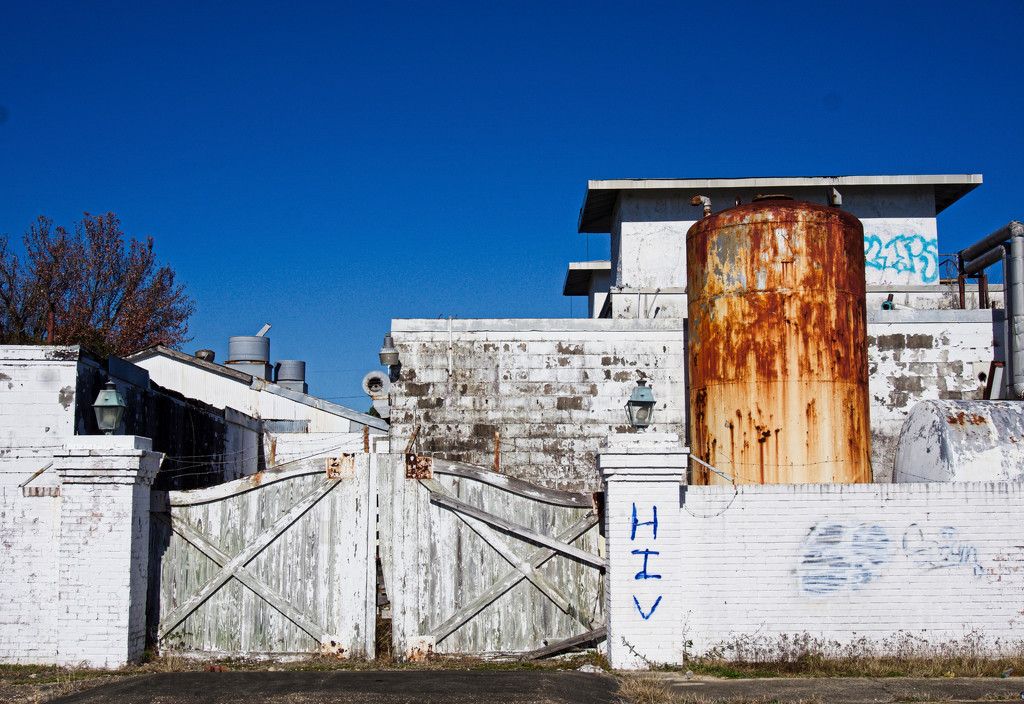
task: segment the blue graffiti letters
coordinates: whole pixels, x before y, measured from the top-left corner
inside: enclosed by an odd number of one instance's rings
[[[652,513],[653,517],[651,521],[642,522],[638,522],[636,503],[632,504],[632,517],[631,540],[635,540],[638,526],[652,526],[653,535],[653,539],[657,539],[657,531],[658,523],[656,506],[652,506]]]
[[[876,234],[865,234],[865,263],[867,268],[889,273],[908,274],[919,277],[922,283],[934,283],[938,281],[938,248],[936,240],[918,234],[910,235],[897,235],[884,238]]]
[[[644,620],[648,620],[654,612],[658,606],[662,598],[659,595],[651,607],[649,612],[645,614],[636,596],[633,597],[637,609]]]
[[[635,575],[635,580],[648,579],[661,579],[661,575],[657,574],[650,574],[647,572],[648,568],[648,557],[651,555],[659,555],[659,551],[647,550],[633,550],[631,554],[644,556],[643,569]]]
[[[649,583],[648,580],[661,580],[663,575],[650,572],[649,562],[652,556],[656,558],[660,555],[660,551],[642,547],[631,551],[631,555],[642,556],[643,560],[641,570],[635,574],[634,579],[650,586],[645,588],[633,583],[640,596],[633,594],[634,603],[642,618],[646,620],[652,616],[660,603],[663,597],[655,592],[657,582]],[[658,537],[658,514],[656,505],[651,505],[651,521],[639,521],[637,505],[633,502],[630,532],[630,541],[638,541],[638,528],[650,526],[651,531],[649,540],[656,541]],[[640,598],[649,603],[650,599],[654,599],[653,604],[647,612],[641,607]],[[641,531],[640,541],[642,546],[647,535],[646,531]]]

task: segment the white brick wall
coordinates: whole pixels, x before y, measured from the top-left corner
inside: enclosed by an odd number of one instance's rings
[[[662,568],[663,579],[678,579],[682,605],[674,631],[636,629],[638,620],[622,622],[622,609],[636,608],[627,592],[615,589],[632,567],[630,554],[616,545],[632,519],[624,507],[650,503],[663,482],[626,483],[611,478],[606,484],[609,528],[609,642],[615,667],[616,643],[625,628],[638,652],[664,653],[663,662],[680,662],[680,654],[669,651],[663,643],[678,637],[691,655],[723,647],[727,655],[736,655],[735,646],[772,651],[788,637],[807,636],[823,644],[866,643],[869,647],[894,649],[910,638],[936,646],[975,638],[982,650],[994,654],[1018,641],[1024,622],[1020,604],[1024,586],[1024,538],[1018,522],[1024,505],[1024,483],[975,483],[871,485],[789,485],[726,487],[687,487],[673,508],[679,522],[680,560]],[[659,504],[659,544],[669,508]]]
[[[77,437],[55,456],[55,465],[62,480],[61,532],[59,542],[58,609],[56,663],[70,665],[83,662],[96,667],[113,667],[140,660],[144,649],[148,571],[150,487],[158,469],[160,454],[150,452],[150,440],[129,436]]]
[[[24,496],[19,485],[52,460],[53,453],[74,430],[77,353],[71,355],[72,348],[0,346],[0,478],[0,662],[53,663],[57,634],[57,571],[56,546],[60,528],[61,498],[52,496]],[[51,468],[34,481],[30,486],[55,486],[59,482]]]
[[[74,434],[75,399],[78,361],[76,348],[5,346],[0,345],[0,486],[16,486],[49,461],[54,448],[61,446],[65,438]]]
[[[17,485],[0,487],[0,598],[0,662],[52,663],[56,642],[57,590],[57,562],[55,552],[60,521],[61,497],[23,497]]]
[[[825,639],[848,643],[862,637],[879,642],[902,631],[938,644],[977,631],[988,648],[1019,639],[1024,620],[1020,612],[1024,575],[1024,542],[1018,519],[1024,506],[1024,484],[964,483],[958,484],[850,485],[785,485],[754,487],[689,487],[682,513],[683,570],[686,633],[698,653],[736,638],[756,634],[766,637],[807,632]]]
[[[157,471],[159,455],[146,451],[148,439],[125,436],[90,436],[68,438],[68,448],[51,448],[59,496],[27,497],[12,481],[28,472],[6,471],[8,485],[1,487],[0,522],[3,555],[0,565],[0,662],[77,664],[83,662],[96,666],[117,666],[138,659],[144,649],[150,494],[149,487]]]

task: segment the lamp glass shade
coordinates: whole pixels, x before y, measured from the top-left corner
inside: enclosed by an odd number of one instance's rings
[[[397,349],[394,344],[392,336],[389,332],[385,337],[384,342],[379,354],[380,364],[387,366],[392,366],[399,363],[399,354]]]
[[[100,430],[109,435],[114,433],[120,426],[126,408],[126,404],[123,397],[117,389],[112,381],[108,381],[99,393],[93,406],[98,426]]]
[[[629,421],[632,426],[639,429],[644,429],[652,423],[654,410],[655,400],[653,393],[644,380],[640,380],[633,390],[630,398],[626,405],[626,409]]]

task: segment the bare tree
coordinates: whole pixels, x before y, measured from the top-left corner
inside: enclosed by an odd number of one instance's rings
[[[10,248],[7,236],[0,236],[0,342],[11,344],[79,344],[99,353],[124,355],[159,342],[175,348],[187,342],[187,322],[195,307],[181,283],[176,283],[173,269],[156,261],[151,237],[143,243],[131,238],[126,246],[119,219],[112,213],[97,217],[85,212],[83,220],[75,224],[73,234],[42,216],[24,235],[25,254],[23,262]]]

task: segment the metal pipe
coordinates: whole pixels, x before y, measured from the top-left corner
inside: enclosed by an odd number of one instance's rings
[[[1003,277],[1004,318],[1003,325],[1004,353],[1004,370],[1001,387],[996,391],[999,399],[1012,398],[1011,385],[1013,361],[1012,323],[1011,319],[1012,311],[1012,301],[1008,291],[1010,278],[1008,244],[1003,244],[999,247],[1005,251],[1002,259]]]
[[[1024,398],[1024,227],[1017,221],[1018,228],[1011,228],[1012,234],[1009,247],[1008,268],[1009,278],[1004,281],[1004,287],[1009,290],[1004,293],[1011,306],[1010,312],[1012,341],[1009,349],[1012,354],[1011,378],[1014,399]]]
[[[984,278],[983,270],[1001,259],[1003,264],[1003,292],[1005,313],[1004,322],[1006,396],[1013,399],[1024,399],[1024,224],[1015,219],[974,244],[957,252],[958,276],[961,286],[961,307],[964,299],[963,282],[965,275],[978,274]],[[979,297],[987,302],[987,281],[979,281]]]
[[[996,246],[973,259],[964,261],[962,270],[965,275],[974,275],[1002,259],[1003,251],[1001,246]]]
[[[961,250],[959,254],[964,262],[974,259],[991,249],[996,248],[1012,236],[1015,229],[1015,224],[1019,228],[1024,228],[1019,221],[1011,221],[1011,222],[995,231],[977,242]]]

